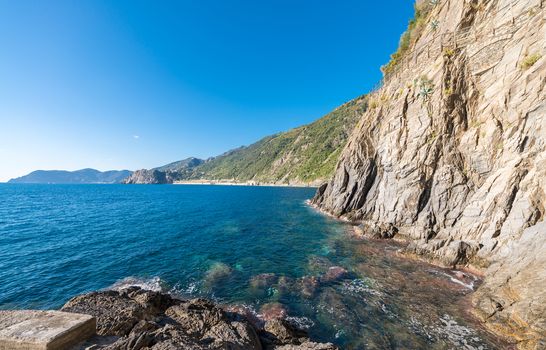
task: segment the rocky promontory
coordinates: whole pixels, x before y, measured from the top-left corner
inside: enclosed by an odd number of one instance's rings
[[[206,299],[198,299],[184,300],[175,298],[167,294],[142,289],[138,287],[129,287],[124,289],[94,292],[74,297],[62,307],[62,311],[95,316],[97,324],[97,335],[75,348],[78,349],[131,350],[148,349],[160,350],[193,349],[236,349],[320,350],[336,350],[335,345],[311,342],[305,331],[283,318],[275,318],[264,321],[256,319],[250,320],[242,314],[236,312],[229,308],[224,308]]]
[[[150,170],[144,169],[134,171],[130,176],[129,176],[122,181],[123,184],[169,184],[173,183],[173,179],[170,172],[168,172],[152,169]]]

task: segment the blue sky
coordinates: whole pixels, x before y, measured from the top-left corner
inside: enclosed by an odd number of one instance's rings
[[[190,156],[209,157],[241,145],[249,144],[264,136],[311,122],[342,103],[370,90],[381,78],[380,67],[395,49],[413,11],[411,1],[390,0],[374,1],[355,0],[347,1],[274,0],[130,1],[97,0],[83,1],[0,0],[0,182],[39,169],[76,169],[91,167],[102,170],[150,168]]]

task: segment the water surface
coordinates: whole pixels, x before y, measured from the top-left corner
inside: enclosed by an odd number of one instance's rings
[[[2,184],[0,188],[0,309],[17,308],[58,308],[73,296],[88,291],[131,284],[139,284],[187,296],[205,296],[247,313],[249,317],[271,317],[284,314],[307,328],[314,339],[334,342],[345,349],[495,349],[502,346],[467,315],[468,295],[477,282],[470,276],[402,258],[396,253],[399,246],[391,242],[362,241],[352,236],[346,225],[319,214],[303,203],[314,194],[314,189],[297,188],[214,186],[62,185],[20,185]]]

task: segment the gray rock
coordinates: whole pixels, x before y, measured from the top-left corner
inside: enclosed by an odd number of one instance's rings
[[[297,328],[285,319],[273,319],[266,322],[264,328],[264,332],[269,335],[271,339],[273,344],[300,344],[304,342],[309,340],[307,333],[303,330]]]
[[[546,296],[534,286],[546,286],[544,255],[544,236],[539,231],[546,212],[546,94],[544,79],[546,72],[546,9],[539,1],[525,0],[513,2],[495,0],[486,2],[482,9],[461,1],[440,2],[427,18],[437,20],[437,30],[424,30],[394,73],[389,75],[381,88],[369,95],[370,107],[362,116],[341,155],[333,178],[318,190],[312,204],[329,213],[350,221],[365,224],[358,231],[371,236],[405,238],[411,242],[406,252],[424,256],[446,266],[466,266],[486,272],[485,282],[476,295],[478,313],[495,315],[483,318],[487,327],[514,339],[520,348],[540,348],[546,337],[546,327],[540,305],[546,305]],[[543,56],[531,66],[523,66],[526,57],[535,53]],[[425,83],[432,88],[425,97],[419,88]]]
[[[128,177],[123,180],[122,183],[127,184],[169,184],[173,183],[171,172],[167,171],[141,169],[135,171]]]

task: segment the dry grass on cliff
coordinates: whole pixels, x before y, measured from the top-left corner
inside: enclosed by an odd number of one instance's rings
[[[523,70],[529,69],[531,67],[539,60],[543,57],[542,56],[540,53],[533,53],[535,54],[528,55],[524,58],[520,66]]]

